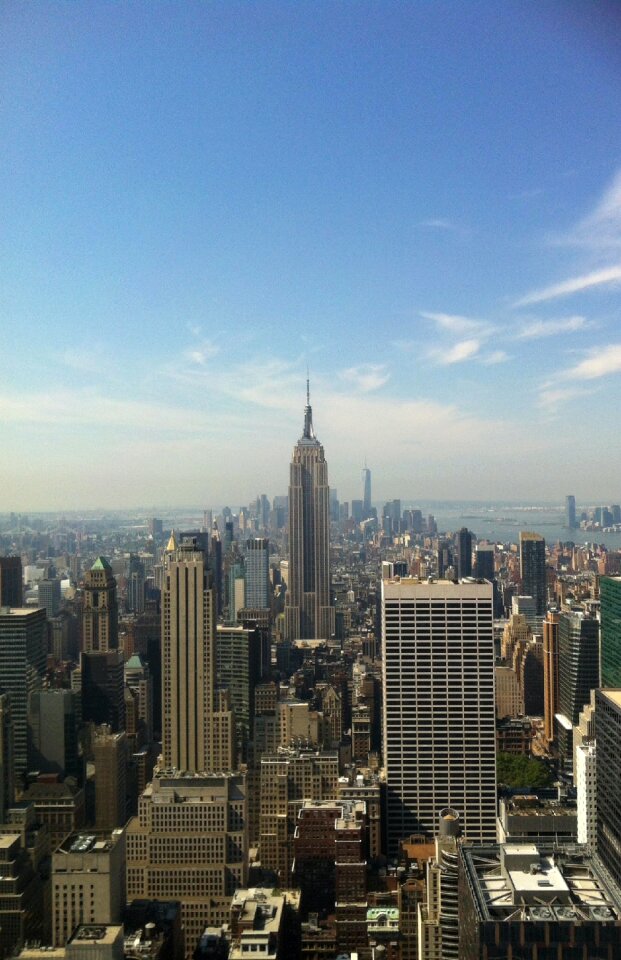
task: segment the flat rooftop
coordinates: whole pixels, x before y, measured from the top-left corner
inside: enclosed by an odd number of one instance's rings
[[[499,845],[462,847],[462,853],[469,884],[473,891],[481,920],[489,921],[531,920],[535,921],[612,922],[621,923],[621,894],[603,866],[586,845],[571,844],[557,845],[508,843]]]
[[[604,697],[613,703],[617,707],[621,709],[621,689],[615,688],[609,688],[605,689],[602,689],[599,691],[600,695]]]

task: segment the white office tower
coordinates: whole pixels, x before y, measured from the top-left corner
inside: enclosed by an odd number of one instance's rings
[[[493,587],[488,581],[451,581],[421,582],[415,579],[382,581],[382,620],[384,644],[383,715],[384,758],[387,783],[386,827],[389,857],[397,852],[399,840],[417,832],[433,837],[441,810],[449,806],[460,811],[463,839],[474,842],[494,842],[496,834],[496,770],[493,619]]]
[[[589,844],[594,849],[596,844],[597,828],[596,755],[596,745],[594,741],[577,746],[575,754],[575,776],[577,791],[577,842]]]

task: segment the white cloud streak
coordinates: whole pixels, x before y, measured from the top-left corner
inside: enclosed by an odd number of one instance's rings
[[[607,286],[618,283],[621,279],[621,264],[597,270],[582,276],[570,278],[561,282],[539,290],[532,291],[513,303],[513,307],[518,308],[548,301],[582,292],[598,286]]]
[[[472,359],[478,354],[481,345],[479,340],[475,338],[471,338],[457,342],[452,347],[445,349],[438,348],[431,351],[429,355],[431,359],[433,359],[440,365],[451,365],[463,362],[467,360]]]
[[[526,321],[523,327],[519,330],[515,336],[519,340],[540,339],[559,334],[575,332],[587,328],[589,325],[584,316],[576,315],[563,318],[548,320],[538,320]]]
[[[621,343],[607,345],[593,349],[587,357],[579,363],[560,374],[560,378],[564,380],[589,380],[598,379],[613,374],[621,373]]]
[[[477,334],[478,336],[489,335],[494,329],[492,325],[486,321],[461,315],[450,314],[442,312],[420,311],[420,316],[425,319],[432,321],[442,330],[462,335],[473,334]]]
[[[357,366],[348,368],[341,371],[340,376],[360,392],[365,393],[376,390],[386,384],[390,377],[389,372],[384,364],[364,364]]]

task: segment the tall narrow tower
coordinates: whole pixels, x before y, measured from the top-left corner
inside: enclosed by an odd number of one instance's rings
[[[215,595],[210,585],[206,555],[194,541],[183,542],[178,548],[172,535],[167,548],[166,568],[162,594],[163,716],[163,753],[165,767],[193,773],[232,770],[234,763],[233,718],[222,693],[217,696],[215,688],[215,648],[216,628]]]
[[[285,630],[288,639],[309,639],[328,638],[334,633],[334,610],[330,603],[329,536],[329,498],[328,471],[323,448],[314,433],[309,392],[309,384],[307,379],[307,403],[305,409],[303,433],[295,446],[290,467],[289,506],[289,579],[285,612]]]
[[[363,482],[363,507],[365,519],[371,517],[372,501],[371,470],[365,465],[362,472]]]
[[[84,587],[83,644],[83,652],[105,652],[118,649],[118,609],[116,593],[116,582],[110,564],[104,557],[99,556],[85,576]]]

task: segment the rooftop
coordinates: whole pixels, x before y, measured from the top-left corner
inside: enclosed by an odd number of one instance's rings
[[[473,891],[478,911],[484,921],[508,921],[515,920],[552,921],[567,920],[577,922],[592,921],[621,923],[621,893],[598,860],[592,855],[589,846],[576,844],[552,845],[521,843],[507,843],[498,845],[462,847],[462,854],[469,885]]]
[[[76,928],[68,942],[72,944],[79,942],[82,944],[103,945],[107,945],[114,944],[117,939],[123,932],[123,928],[121,925],[83,924]]]
[[[607,688],[599,691],[600,695],[611,701],[615,706],[621,709],[621,689]]]

